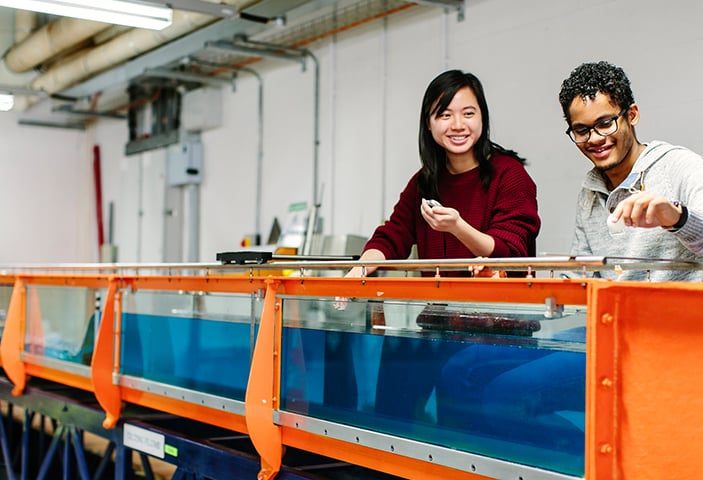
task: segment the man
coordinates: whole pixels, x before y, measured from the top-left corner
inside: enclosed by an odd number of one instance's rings
[[[569,127],[566,132],[582,153],[595,165],[588,173],[579,194],[575,237],[571,254],[580,255],[615,256],[703,261],[703,158],[688,149],[657,141],[642,144],[636,137],[635,128],[640,118],[639,108],[634,99],[628,78],[620,67],[602,61],[595,63],[585,63],[576,68],[562,84],[559,100]],[[653,271],[650,278],[656,281],[679,280],[703,280],[703,271]],[[646,272],[626,271],[619,279],[646,279]]]

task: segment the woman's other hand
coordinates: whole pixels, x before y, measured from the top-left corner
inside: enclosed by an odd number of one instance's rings
[[[453,233],[458,230],[460,222],[463,222],[457,210],[448,207],[440,206],[430,207],[427,200],[423,199],[420,207],[422,216],[434,231]]]

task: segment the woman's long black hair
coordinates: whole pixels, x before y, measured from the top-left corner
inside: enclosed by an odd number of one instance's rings
[[[483,187],[488,188],[493,172],[491,159],[494,152],[500,152],[514,157],[523,163],[526,162],[516,152],[506,149],[490,140],[489,113],[484,91],[481,83],[475,75],[457,70],[450,70],[439,75],[427,87],[422,103],[419,130],[419,150],[422,166],[419,178],[420,193],[423,198],[439,199],[438,185],[439,173],[446,163],[447,157],[445,149],[436,143],[429,128],[431,115],[438,116],[447,108],[458,91],[464,88],[470,88],[476,97],[479,105],[483,125],[481,135],[473,148],[478,162],[479,174]]]

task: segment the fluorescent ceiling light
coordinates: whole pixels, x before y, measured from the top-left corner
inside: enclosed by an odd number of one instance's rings
[[[0,6],[33,11],[57,15],[148,29],[160,30],[170,25],[172,21],[172,10],[167,7],[152,5],[137,1],[115,0],[0,0]]]
[[[14,104],[14,96],[11,94],[0,94],[0,111],[4,112],[9,111],[13,108]]]

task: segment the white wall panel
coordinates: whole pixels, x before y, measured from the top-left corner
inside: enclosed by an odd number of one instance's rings
[[[336,45],[336,63],[338,67],[335,73],[336,92],[335,145],[335,168],[334,191],[330,192],[335,198],[334,227],[336,232],[357,232],[364,235],[370,234],[383,216],[377,194],[381,191],[380,174],[382,163],[382,134],[381,113],[382,109],[381,82],[382,59],[380,30],[367,26],[338,37]]]
[[[95,261],[97,257],[97,235],[95,226],[93,178],[92,173],[92,154],[86,146],[85,136],[82,132],[47,128],[17,126],[15,113],[4,113],[0,114],[0,142],[2,149],[0,156],[0,221],[2,225],[2,234],[0,238],[0,263],[71,262]]]
[[[203,133],[202,138],[204,149],[203,181],[201,187],[201,216],[200,261],[215,261],[216,252],[238,250],[243,235],[255,232],[255,200],[258,122],[257,115],[258,82],[246,73],[241,73],[236,83],[236,94],[227,89],[223,91],[223,127]],[[267,224],[261,224],[268,229]]]
[[[438,10],[426,10],[399,14],[388,19],[387,44],[386,130],[387,134],[386,146],[387,166],[384,206],[384,218],[388,218],[403,189],[410,178],[421,166],[418,150],[418,134],[420,110],[424,92],[429,82],[437,75],[446,69],[445,32],[445,16]],[[451,22],[455,20],[455,15],[450,14]]]
[[[263,70],[265,90],[264,115],[265,122],[264,133],[264,142],[265,146],[263,168],[264,182],[262,194],[262,227],[266,236],[274,218],[284,219],[290,203],[301,201],[312,202],[313,140],[313,102],[314,78],[312,65],[303,73],[300,64],[277,62],[279,67]]]
[[[562,80],[581,62],[603,59],[622,65],[630,75],[642,115],[638,131],[641,140],[659,139],[681,144],[703,153],[703,127],[699,114],[703,99],[699,86],[703,73],[703,41],[698,24],[703,15],[703,5],[693,0],[681,0],[674,3],[628,0],[484,0],[468,2],[465,22],[457,22],[455,13],[418,6],[388,18],[386,32],[382,19],[311,45],[321,66],[320,182],[325,184],[322,211],[327,232],[369,234],[388,214],[410,176],[418,169],[417,132],[421,97],[428,82],[446,67],[474,71],[484,83],[491,111],[493,139],[525,156],[529,162],[528,170],[537,183],[543,226],[537,251],[564,252],[570,244],[577,190],[589,164],[563,133],[565,126],[557,97]],[[236,92],[224,92],[224,119],[222,128],[203,134],[205,161],[202,191],[201,260],[212,260],[216,252],[235,247],[244,234],[253,233],[256,147],[256,83],[242,75]],[[312,200],[313,122],[313,68],[303,73],[299,64],[266,60],[253,65],[264,77],[265,104],[264,173],[262,232],[265,238],[274,216],[284,219],[289,202]],[[49,256],[91,258],[94,232],[87,227],[93,218],[75,196],[92,203],[92,186],[88,167],[90,158],[81,142],[81,134],[28,129],[49,136],[46,149],[37,142],[14,153],[44,169],[52,167],[30,157],[50,152],[84,174],[70,176],[55,172],[63,184],[76,186],[54,207],[79,209],[83,224],[64,218],[49,230],[44,222],[28,230],[38,233],[64,229],[83,232],[80,254],[66,253],[66,245]],[[115,164],[125,165],[121,151],[126,140],[126,126],[104,126],[101,120],[92,140],[103,144],[103,172],[114,172]],[[47,204],[49,182],[29,180],[30,175],[9,169],[11,188],[1,193],[6,202],[19,192],[11,186],[27,183],[34,184],[32,199],[13,219],[13,225],[36,218],[36,204]],[[118,219],[135,199],[130,175],[105,175],[105,203],[115,197]],[[133,233],[118,222],[116,236],[124,243]],[[8,133],[18,129],[8,121]],[[121,253],[127,255],[130,249],[120,245]],[[79,152],[83,163],[74,163]]]
[[[438,9],[416,8],[388,17],[386,35],[381,19],[313,46],[322,64],[320,178],[325,185],[323,204],[327,232],[368,234],[389,214],[407,180],[418,169],[417,132],[421,97],[430,79],[448,67],[473,71],[483,80],[491,110],[493,139],[527,157],[529,174],[537,181],[543,227],[538,242],[538,252],[566,252],[571,240],[576,194],[589,163],[563,134],[565,127],[557,97],[561,82],[580,62],[605,59],[622,65],[630,75],[643,115],[639,130],[641,139],[663,139],[703,151],[703,138],[696,109],[703,101],[698,85],[703,68],[697,54],[703,45],[696,24],[703,7],[693,0],[678,2],[676,9],[659,2],[639,2],[632,0],[602,0],[593,2],[553,0],[523,2],[516,0],[489,0],[469,3],[464,22],[457,22],[456,15]],[[312,91],[309,78],[295,65],[261,63],[266,84],[264,233],[274,214],[280,216],[290,201],[309,200],[311,184]],[[250,150],[254,135],[236,147]],[[230,137],[237,131],[225,120],[224,128]]]

